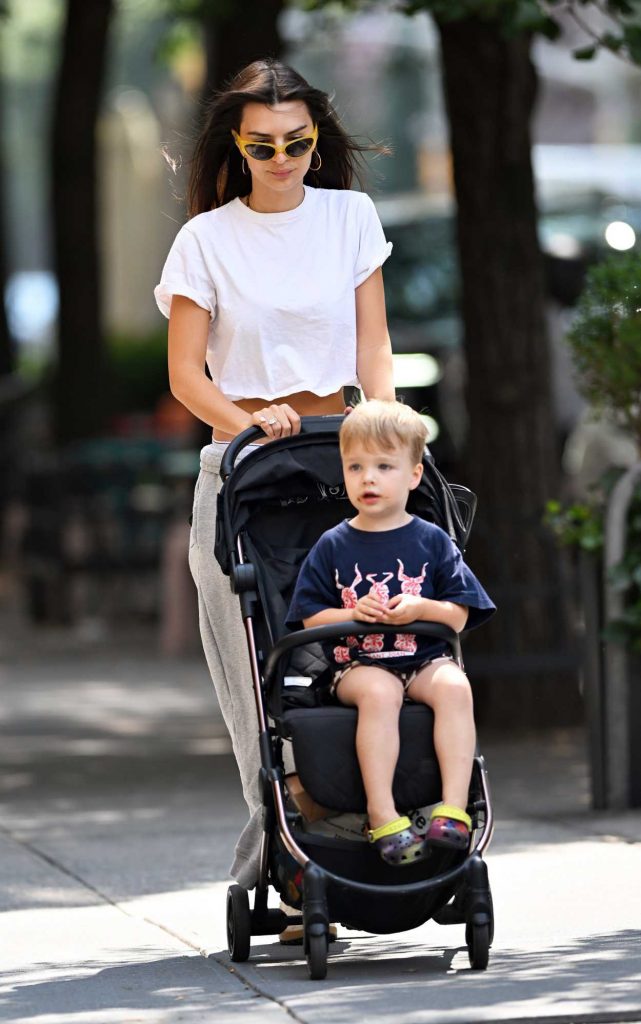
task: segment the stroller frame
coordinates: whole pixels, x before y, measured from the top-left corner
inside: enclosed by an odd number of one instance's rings
[[[491,840],[494,823],[487,773],[482,755],[474,758],[468,807],[473,822],[470,849],[461,864],[423,880],[382,885],[346,878],[316,863],[301,847],[291,830],[286,807],[285,776],[280,749],[282,741],[269,724],[265,696],[275,681],[281,659],[298,646],[333,640],[349,634],[400,633],[398,626],[351,621],[295,631],[278,640],[267,656],[262,677],[253,624],[257,605],[260,601],[255,566],[247,560],[241,533],[235,539],[235,551],[228,564],[231,590],[238,595],[246,634],[256,711],[261,764],[260,783],[264,813],[258,877],[253,906],[250,910],[247,889],[233,884],[227,893],[227,932],[229,956],[236,963],[249,959],[252,936],[277,935],[291,924],[303,924],[303,944],[310,977],[315,980],[326,977],[329,934],[328,888],[348,888],[370,898],[385,896],[410,897],[432,892],[437,899],[437,910],[428,916],[440,924],[465,924],[465,936],[471,968],[481,971],[487,967],[494,928],[492,900],[487,869],[483,856]],[[302,915],[298,917],[267,907],[270,882],[270,843],[275,825],[286,850],[303,871]],[[463,665],[457,632],[441,624],[422,621],[407,624],[402,630],[447,641],[459,667]],[[264,435],[260,428],[249,428],[229,444],[221,463],[221,478],[225,483],[242,448]],[[343,417],[307,417],[302,420],[300,433],[335,432]],[[270,442],[270,449],[287,445],[289,439]]]

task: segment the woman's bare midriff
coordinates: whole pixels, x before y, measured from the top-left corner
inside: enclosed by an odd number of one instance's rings
[[[325,415],[342,415],[345,408],[345,401],[342,389],[330,395],[322,396],[306,391],[271,400],[256,398],[240,399],[234,403],[237,407],[250,414],[269,406],[286,404],[292,407],[300,416]],[[231,441],[233,436],[215,428],[213,434],[214,441]]]

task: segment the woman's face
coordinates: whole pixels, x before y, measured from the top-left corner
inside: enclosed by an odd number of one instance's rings
[[[252,102],[246,104],[243,110],[239,134],[244,141],[267,142],[282,146],[296,139],[310,136],[314,127],[310,112],[305,103],[300,100],[280,103],[273,106]],[[258,185],[280,193],[287,192],[291,189],[299,189],[309,169],[314,148],[301,157],[293,158],[282,152],[278,152],[270,159],[262,161],[246,156],[253,189]]]

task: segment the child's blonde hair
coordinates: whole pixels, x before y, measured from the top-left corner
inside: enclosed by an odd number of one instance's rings
[[[373,446],[388,450],[398,446],[406,449],[414,466],[421,462],[428,435],[427,427],[419,414],[407,405],[394,401],[370,400],[359,404],[346,417],[339,431],[340,450],[342,457],[356,443],[361,443],[366,449]]]

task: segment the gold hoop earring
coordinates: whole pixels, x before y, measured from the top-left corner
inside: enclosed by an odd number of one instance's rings
[[[322,159],[319,152],[315,149],[312,155],[312,160],[315,154],[318,158],[318,162],[315,168],[310,162],[310,169],[315,172],[319,171],[322,165]]]
[[[246,159],[243,157],[241,161],[241,169],[243,174],[246,175],[250,172],[248,172],[248,167]]]

